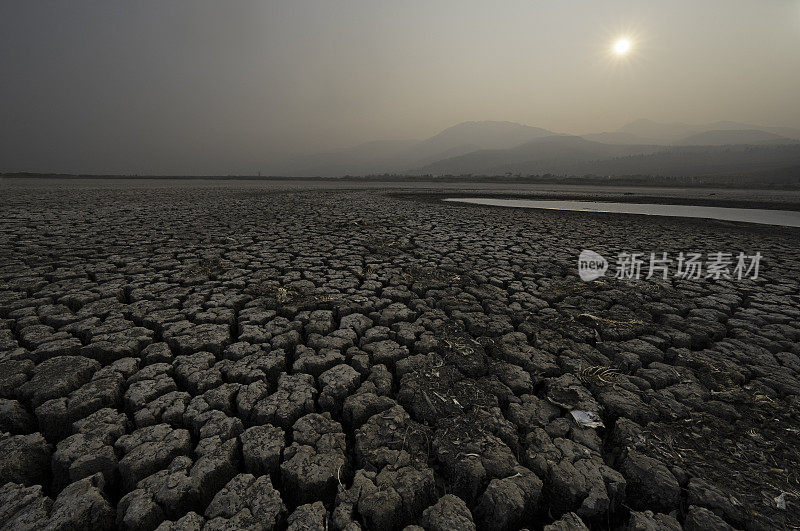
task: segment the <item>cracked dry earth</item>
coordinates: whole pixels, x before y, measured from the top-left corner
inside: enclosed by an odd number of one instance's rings
[[[4,529],[521,529],[784,529],[800,527],[800,380],[799,231],[705,221],[507,209],[440,203],[434,193],[288,188],[262,183],[139,185],[98,182],[3,185],[0,205],[0,525]],[[760,251],[764,257],[759,281],[579,281],[575,258],[584,247],[612,257],[620,251]],[[585,411],[603,426],[584,427]]]

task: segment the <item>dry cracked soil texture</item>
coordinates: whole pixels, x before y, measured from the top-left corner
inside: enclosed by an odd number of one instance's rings
[[[88,182],[0,184],[0,528],[5,529],[342,529],[612,529],[657,530],[787,529],[800,527],[800,319],[798,230],[718,222],[497,208],[441,203],[441,191],[285,187],[268,184]],[[759,280],[579,280],[575,261],[582,248],[613,256],[621,251],[762,252]]]

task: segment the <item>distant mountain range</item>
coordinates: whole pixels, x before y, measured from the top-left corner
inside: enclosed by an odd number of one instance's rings
[[[767,127],[728,121],[721,121],[699,125],[691,125],[683,123],[660,123],[645,119],[640,119],[624,126],[617,131],[631,134],[643,140],[650,139],[665,144],[678,143],[693,135],[710,131],[759,131],[773,134],[782,137],[794,140],[800,140],[800,129],[784,127]]]
[[[361,175],[375,173],[395,173],[422,167],[440,160],[458,156],[482,149],[498,149],[509,148],[539,138],[555,135],[552,131],[511,122],[484,121],[459,123],[423,141],[392,141],[370,142],[353,147],[326,153],[297,157],[284,164],[278,173],[285,175],[312,176]]]
[[[509,122],[486,121],[460,123],[424,140],[375,141],[345,149],[294,158],[273,169],[275,175],[300,176],[332,176],[382,174],[437,175],[495,175],[510,174],[699,176],[746,174],[800,167],[800,129],[758,126],[731,122],[719,122],[696,126],[679,123],[659,123],[648,120],[637,120],[615,131],[579,136],[559,134],[545,129]]]
[[[676,144],[685,145],[740,145],[747,144],[751,145],[780,144],[787,144],[792,143],[792,139],[769,132],[758,130],[711,130],[691,135],[680,140]]]

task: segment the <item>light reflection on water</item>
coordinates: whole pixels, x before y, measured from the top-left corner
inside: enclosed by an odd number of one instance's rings
[[[468,203],[492,206],[514,207],[544,209],[650,215],[675,217],[706,218],[722,220],[795,227],[800,227],[800,212],[783,210],[734,208],[701,206],[603,202],[551,200],[500,199],[490,198],[464,198],[454,197],[445,199],[445,201]]]

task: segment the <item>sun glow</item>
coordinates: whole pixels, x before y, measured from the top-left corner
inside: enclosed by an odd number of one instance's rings
[[[618,56],[622,56],[626,55],[631,51],[632,47],[632,43],[630,39],[623,37],[616,40],[613,45],[613,49],[614,53]]]

